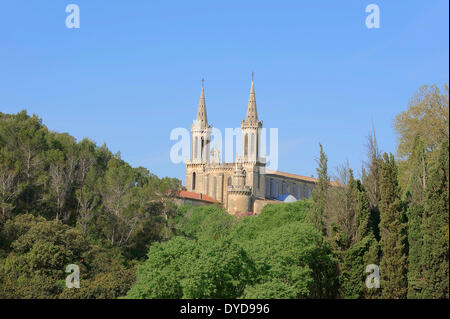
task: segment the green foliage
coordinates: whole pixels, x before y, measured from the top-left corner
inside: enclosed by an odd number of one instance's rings
[[[410,161],[414,158],[413,154],[417,137],[420,137],[421,141],[427,154],[426,163],[429,166],[436,160],[441,142],[449,139],[449,95],[448,84],[444,84],[441,91],[436,85],[424,85],[415,93],[409,102],[407,109],[396,116],[393,123],[398,139],[397,155],[399,158],[399,166],[401,169],[399,173],[399,183],[404,190],[406,188],[410,177],[413,173],[411,171],[412,166]]]
[[[426,149],[433,151],[438,150],[442,140],[449,140],[449,95],[448,84],[443,86],[442,94],[436,85],[423,85],[412,98],[408,104],[408,109],[398,114],[394,121],[394,126],[398,135],[399,142],[397,151],[400,157],[409,156],[412,152],[414,148],[414,140],[420,135]]]
[[[304,222],[307,210],[311,208],[311,203],[301,201],[291,204],[267,205],[258,217],[250,216],[239,220],[217,207],[182,207],[183,215],[178,225],[179,235],[165,243],[152,245],[149,251],[147,261],[138,269],[137,282],[126,296],[130,298],[307,298],[334,297],[337,290],[336,262],[327,243],[319,232],[311,225]]]
[[[427,182],[425,207],[423,215],[423,235],[422,258],[424,284],[422,297],[427,298],[449,298],[449,192],[449,145],[448,140],[444,140],[441,145],[436,161],[432,167],[431,171],[431,175]]]
[[[171,178],[159,178],[143,168],[133,168],[121,159],[119,154],[112,154],[104,145],[100,147],[86,138],[78,142],[71,135],[50,132],[35,115],[31,117],[24,111],[12,115],[0,113],[0,230],[9,218],[28,212],[49,219],[59,220],[67,225],[81,229],[83,235],[96,241],[109,242],[110,245],[122,247],[125,253],[134,258],[143,258],[152,242],[156,240],[167,240],[173,233],[174,219],[178,213],[173,200],[180,186],[179,180]]]
[[[88,243],[79,230],[70,227],[56,220],[48,221],[42,218],[29,215],[21,215],[16,218],[8,221],[4,230],[5,237],[12,241],[11,246],[12,250],[8,255],[2,267],[2,283],[0,287],[0,295],[4,298],[63,298],[68,296],[78,298],[114,298],[126,292],[134,281],[134,269],[123,264],[120,254],[109,252]],[[81,289],[69,289],[65,287],[65,267],[70,264],[75,264],[80,267]]]
[[[7,298],[112,298],[126,293],[135,277],[134,260],[144,258],[152,242],[169,239],[174,231],[174,221],[178,213],[173,200],[180,187],[179,180],[170,178],[159,178],[143,168],[133,168],[120,159],[120,154],[112,154],[105,145],[99,147],[87,138],[77,142],[72,136],[49,131],[36,116],[29,116],[25,110],[17,114],[0,114],[0,296]],[[82,284],[80,289],[72,290],[65,289],[65,266],[82,259],[86,262],[79,264],[82,269]],[[102,267],[89,268],[98,262],[102,263]],[[88,259],[88,255],[96,260]]]
[[[341,279],[341,286],[342,296],[349,299],[366,298],[370,298],[370,291],[366,288],[365,281],[367,275],[365,271],[366,266],[370,264],[378,264],[378,243],[372,233],[371,235],[365,237],[353,245],[343,253],[343,260],[340,281]]]
[[[407,290],[407,267],[406,228],[406,221],[403,203],[400,198],[400,193],[397,176],[397,167],[392,154],[389,155],[385,153],[381,167],[380,176],[380,192],[381,196],[380,207],[381,220],[380,225],[382,257],[380,266],[382,294],[384,298],[405,298]]]
[[[138,280],[126,297],[133,298],[236,298],[241,294],[252,273],[253,267],[244,250],[227,240],[222,240],[213,242],[203,241],[199,242],[183,237],[177,237],[164,244],[156,243],[150,248],[147,261],[137,271]]]
[[[344,204],[343,209],[332,212],[336,215],[336,223],[333,225],[330,239],[334,251],[340,259],[340,296],[347,299],[366,298],[373,298],[378,295],[375,291],[367,289],[365,283],[365,279],[368,274],[365,271],[366,266],[370,264],[379,264],[379,244],[375,237],[376,230],[378,225],[373,215],[373,211],[370,209],[368,197],[364,187],[359,180],[354,180],[351,169],[346,189],[335,189],[334,192],[343,193],[343,199],[339,200]],[[333,205],[338,208],[340,205]]]
[[[179,219],[177,227],[180,233],[189,238],[196,239],[204,239],[217,240],[227,236],[230,232],[232,226],[237,223],[237,219],[230,215],[223,213],[223,209],[218,206],[207,206],[195,208],[191,206],[185,206],[179,209],[184,211],[183,217]]]
[[[405,198],[408,203],[407,218],[408,216],[408,244],[409,248],[408,261],[408,298],[421,298],[423,288],[422,255],[422,236],[422,223],[424,210],[425,198],[426,179],[428,174],[425,149],[421,138],[417,137],[414,145],[414,149],[412,155],[410,172],[411,172],[405,196]]]
[[[322,145],[319,142],[320,152],[320,157],[318,161],[318,168],[316,169],[318,177],[318,180],[311,194],[312,199],[314,203],[314,209],[309,212],[308,217],[308,221],[312,224],[316,226],[319,230],[326,234],[325,219],[325,215],[327,210],[328,198],[328,191],[330,187],[330,179],[328,175],[328,159],[325,153],[324,153]]]
[[[171,178],[159,178],[142,167],[134,168],[120,158],[120,153],[112,154],[105,145],[98,146],[87,138],[77,142],[72,136],[49,131],[37,116],[30,116],[24,111],[14,114],[0,114],[0,298],[337,298],[449,298],[449,247],[448,86],[442,95],[435,86],[422,88],[411,101],[407,110],[396,117],[394,124],[399,137],[398,162],[386,154],[381,158],[374,131],[368,142],[368,162],[362,170],[362,182],[354,178],[351,169],[346,170],[345,187],[332,187],[328,173],[328,160],[321,144],[317,170],[318,182],[312,193],[312,200],[266,205],[260,215],[239,219],[226,213],[220,206],[196,207],[186,206],[176,207],[174,200],[180,187],[179,180]],[[73,263],[79,265],[81,272],[81,289],[65,288],[65,266]],[[365,285],[365,267],[370,264],[380,265],[381,289],[367,289]]]

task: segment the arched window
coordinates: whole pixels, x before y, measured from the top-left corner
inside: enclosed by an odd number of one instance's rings
[[[248,134],[245,134],[244,139],[244,156],[247,156],[248,154]]]
[[[244,179],[244,185],[246,185],[246,176],[247,178],[246,172],[247,171],[243,170],[243,174],[244,176],[243,181]]]
[[[257,173],[257,188],[260,189],[260,175],[261,174]]]
[[[213,198],[216,199],[217,197],[217,180],[216,176],[214,176],[213,181]]]
[[[250,154],[253,155],[255,154],[255,135],[256,134],[252,133],[251,138],[251,147]]]
[[[196,135],[194,145],[194,159],[197,159],[198,157],[198,138]]]
[[[201,147],[200,154],[200,158],[203,159],[204,153],[204,140],[202,136],[201,138]]]
[[[259,154],[258,156],[259,152],[259,140],[258,136],[260,135],[256,135],[256,158],[258,158]]]
[[[232,178],[230,177],[228,177],[227,181],[227,185],[230,186],[232,185]]]
[[[197,173],[193,172],[192,177],[192,189],[195,190],[196,186],[196,174]]]
[[[297,185],[297,198],[299,201],[300,197],[300,187],[301,186]]]

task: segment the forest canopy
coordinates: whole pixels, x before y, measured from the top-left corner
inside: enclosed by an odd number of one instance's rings
[[[399,141],[397,155],[381,152],[373,129],[367,141],[367,157],[360,171],[355,171],[345,163],[336,168],[335,177],[329,168],[325,145],[318,144],[317,181],[310,200],[266,205],[258,216],[233,217],[218,205],[204,207],[178,206],[175,200],[182,186],[177,178],[159,178],[144,167],[132,167],[104,145],[100,146],[88,139],[78,141],[68,134],[51,132],[36,115],[31,116],[25,111],[14,114],[0,114],[0,298],[361,298],[449,298],[449,122],[448,85],[441,91],[434,85],[421,87],[410,101],[405,111],[396,116],[393,123]],[[66,268],[70,263],[80,267],[80,288],[67,288],[65,284]],[[379,288],[369,288],[366,284],[368,264],[380,268]],[[331,177],[339,181],[345,187],[331,187]]]

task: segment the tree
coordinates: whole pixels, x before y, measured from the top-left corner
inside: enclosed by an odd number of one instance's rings
[[[423,142],[425,149],[433,152],[439,148],[440,142],[444,139],[449,139],[449,89],[446,83],[443,88],[443,95],[436,85],[426,85],[422,86],[409,102],[407,110],[397,115],[394,121],[394,127],[398,136],[398,146],[397,153],[400,158],[408,157],[411,154],[416,136],[420,136]]]
[[[373,221],[374,230],[374,234],[377,240],[380,239],[378,226],[380,217],[379,205],[380,199],[380,177],[381,153],[377,142],[374,125],[372,123],[372,133],[368,136],[366,145],[367,151],[367,162],[364,163],[362,173],[362,183],[366,192],[367,197],[370,209],[370,215]]]
[[[308,221],[314,225],[321,231],[326,235],[325,221],[327,209],[328,197],[328,191],[330,187],[330,179],[328,175],[327,163],[328,161],[326,154],[324,153],[322,145],[319,142],[320,152],[320,157],[318,161],[317,160],[318,166],[316,169],[318,176],[318,180],[311,194],[312,199],[314,203],[314,210],[311,211],[308,217]]]
[[[422,244],[423,240],[422,225],[425,198],[427,171],[427,165],[425,149],[421,138],[417,137],[415,141],[413,150],[410,170],[411,174],[409,180],[405,196],[408,203],[407,218],[408,216],[408,244],[409,248],[408,261],[408,298],[420,298],[423,287],[422,256]]]
[[[427,298],[449,298],[449,156],[449,144],[448,139],[444,139],[441,144],[437,158],[431,170],[430,177],[426,186],[426,194],[425,207],[423,215],[423,235],[422,258],[422,270],[425,283],[422,297]]]
[[[346,181],[345,187],[333,187],[329,192],[329,197],[328,201],[329,209],[329,217],[331,224],[331,232],[330,236],[334,236],[334,242],[339,248],[345,250],[355,243],[358,237],[359,216],[358,207],[359,209],[357,182],[354,178],[353,171],[349,168],[347,163],[347,166],[339,167],[340,175],[348,176],[344,179],[340,178],[341,183]]]
[[[358,241],[349,248],[343,252],[341,269],[340,282],[341,286],[340,288],[342,297],[347,299],[370,298],[372,292],[366,288],[365,281],[367,274],[365,271],[367,265],[372,264],[378,264],[378,244],[372,233],[371,235],[365,237]]]
[[[49,221],[27,215],[20,215],[16,220],[8,221],[5,230],[14,236],[11,246],[13,250],[6,259],[4,267],[6,280],[5,282],[8,298],[55,298],[64,289],[65,267],[70,264],[78,264],[81,258],[89,247],[79,232],[55,220]]]
[[[377,293],[367,289],[365,285],[365,279],[367,275],[365,271],[366,266],[370,264],[379,264],[379,258],[378,254],[379,250],[378,243],[374,235],[375,224],[370,207],[368,197],[364,187],[358,179],[354,180],[353,173],[348,164],[338,167],[338,180],[347,187],[335,187],[331,189],[329,199],[331,227],[331,233],[329,239],[335,253],[339,259],[340,279],[340,296],[344,298],[373,298],[377,296]]]
[[[14,115],[0,113],[0,147],[14,162],[13,166],[17,168],[18,172],[17,181],[20,192],[17,196],[15,208],[26,212],[31,211],[37,207],[36,203],[41,199],[43,178],[45,174],[44,170],[45,164],[44,153],[47,149],[46,135],[48,131],[46,127],[42,125],[42,121],[35,115],[31,117],[24,110]]]
[[[380,169],[380,193],[381,197],[380,204],[380,216],[381,214],[380,228],[382,257],[380,266],[382,295],[385,298],[392,298],[397,299],[406,297],[407,287],[407,261],[406,238],[406,224],[404,210],[400,197],[397,175],[397,167],[393,155],[384,154]]]
[[[133,190],[136,186],[136,177],[134,172],[130,166],[117,158],[112,158],[108,163],[108,168],[102,182],[103,186],[101,191],[102,195],[103,205],[105,206],[107,215],[103,219],[104,223],[103,232],[112,245],[117,244],[120,246],[125,245],[132,234],[136,229],[140,218],[139,211],[130,209],[133,198]]]
[[[182,298],[183,292],[181,285],[181,281],[184,277],[182,271],[186,256],[191,256],[196,247],[196,242],[182,237],[177,237],[165,243],[156,243],[150,247],[148,254],[148,258],[145,263],[137,268],[137,280],[135,285],[131,288],[127,294],[127,298],[154,299],[175,299]]]
[[[98,206],[100,202],[100,198],[97,193],[95,189],[96,183],[96,170],[92,168],[86,175],[84,181],[83,186],[76,191],[76,198],[78,203],[78,207],[77,224],[81,229],[84,235],[87,235],[89,226],[93,220],[95,210]]]
[[[399,183],[403,190],[406,188],[411,171],[410,172],[413,149],[416,137],[420,137],[427,153],[427,165],[430,166],[436,159],[438,152],[439,145],[443,139],[449,139],[449,89],[447,84],[444,84],[442,94],[436,85],[424,85],[414,94],[408,104],[407,110],[398,114],[395,118],[393,123],[398,139],[397,155],[399,159]]]
[[[84,238],[80,231],[56,220],[47,221],[42,217],[36,217],[29,214],[23,214],[8,220],[1,234],[6,240],[12,250],[7,257],[0,273],[0,296],[6,298],[115,298],[126,293],[135,281],[135,271],[133,262],[126,264],[121,253],[115,250],[102,248],[91,244]],[[66,267],[70,264],[77,264],[80,269],[80,289],[69,289],[65,287]]]
[[[19,172],[18,168],[12,159],[6,151],[2,150],[0,153],[0,226],[10,217],[11,213],[15,206],[15,202],[20,192],[19,184],[18,180],[19,176]]]
[[[295,203],[274,205],[266,205],[258,217],[250,216],[238,220],[219,207],[183,207],[177,228],[177,235],[166,242],[153,244],[149,249],[148,258],[138,269],[137,282],[127,294],[127,298],[331,298],[336,296],[338,286],[336,260],[327,242],[319,231],[312,225],[305,222],[306,212],[312,207],[309,202],[300,201]]]

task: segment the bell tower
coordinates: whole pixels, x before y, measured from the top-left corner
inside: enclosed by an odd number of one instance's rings
[[[210,160],[210,138],[212,129],[212,125],[208,125],[206,106],[204,88],[204,79],[202,79],[202,85],[200,98],[196,118],[191,126],[192,141],[191,154],[191,160],[186,163],[186,185],[189,191],[192,191],[200,193],[208,193],[208,178],[205,174],[206,167]]]
[[[191,126],[192,140],[192,151],[191,158],[193,162],[204,163],[208,163],[210,154],[210,138],[212,126],[210,125],[208,126],[206,106],[204,90],[204,79],[202,79],[202,84],[201,93],[196,120],[194,122]]]
[[[244,119],[241,123],[242,137],[242,162],[243,168],[246,174],[246,184],[251,186],[253,195],[260,197],[264,197],[264,190],[265,184],[261,168],[265,166],[265,164],[261,158],[260,150],[261,142],[261,133],[263,122],[258,120],[258,116],[255,93],[254,80],[254,72],[252,72],[252,80],[245,121]]]
[[[241,122],[242,136],[242,157],[245,162],[258,162],[260,154],[261,132],[263,121],[258,122],[258,115],[256,103],[254,84],[254,74],[252,71],[252,78],[250,94],[247,108],[246,119]]]

